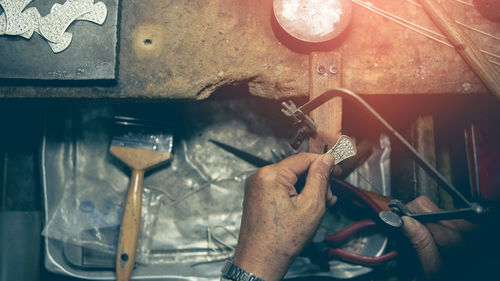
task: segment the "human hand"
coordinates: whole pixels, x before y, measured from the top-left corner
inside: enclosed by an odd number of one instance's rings
[[[442,255],[449,249],[461,247],[464,243],[464,235],[468,234],[478,227],[464,220],[455,220],[441,221],[434,223],[428,223],[424,225],[414,219],[404,215],[402,218],[404,222],[403,229],[405,236],[409,239],[416,251],[422,266],[423,272],[426,278],[430,279],[435,277],[442,273],[443,263]],[[418,213],[437,212],[442,211],[427,197],[421,196],[407,204],[408,209],[413,212]]]
[[[319,224],[327,206],[331,206],[335,203],[337,198],[333,196],[328,186],[328,179],[332,169],[334,161],[333,155],[327,154],[323,155],[308,153],[301,153],[289,157],[278,163],[261,168],[247,179],[245,186],[245,190],[242,219],[238,244],[233,261],[239,267],[267,281],[280,280],[285,274],[289,266],[307,243],[311,240]],[[294,186],[299,176],[307,171],[309,170],[304,188],[299,195]]]

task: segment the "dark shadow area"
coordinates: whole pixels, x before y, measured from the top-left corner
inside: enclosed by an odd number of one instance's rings
[[[20,86],[25,87],[29,86],[40,87],[54,87],[56,88],[61,87],[67,88],[86,87],[90,87],[94,86],[99,87],[112,87],[117,85],[118,83],[116,79],[104,80],[105,79],[87,80],[61,80],[57,79],[51,80],[27,79],[0,79],[0,86]]]

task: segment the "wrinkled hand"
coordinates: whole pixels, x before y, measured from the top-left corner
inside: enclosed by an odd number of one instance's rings
[[[307,153],[301,153],[285,159],[278,163],[261,168],[247,179],[245,186],[245,190],[242,219],[238,244],[233,261],[237,265],[243,269],[254,274],[267,281],[280,280],[286,272],[289,266],[302,249],[312,238],[319,224],[327,206],[333,205],[336,201],[328,186],[328,180],[334,161],[333,156],[328,154],[322,155]],[[294,186],[299,176],[307,171],[309,169],[304,189],[298,195]]]
[[[404,222],[403,231],[414,247],[421,262],[425,277],[430,279],[437,276],[442,271],[443,263],[442,254],[449,249],[459,247],[464,244],[464,235],[472,231],[478,227],[464,220],[454,220],[442,221],[435,223],[427,223],[425,226],[419,222],[407,216],[402,217]],[[441,211],[428,197],[421,196],[407,204],[408,209],[413,212],[418,213],[436,212]]]

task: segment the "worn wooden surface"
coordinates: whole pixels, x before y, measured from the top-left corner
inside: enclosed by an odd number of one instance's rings
[[[457,22],[452,18],[448,14],[440,4],[434,0],[419,0],[419,2],[426,12],[449,42],[467,63],[477,76],[481,80],[488,90],[494,94],[500,100],[500,73],[496,71],[495,66],[487,59],[488,54],[483,54],[480,49],[471,38],[464,33]],[[499,1],[496,5],[500,5]]]
[[[324,153],[334,146],[341,135],[342,115],[342,97],[336,97],[323,104],[319,107],[313,110],[310,115],[318,126],[317,134],[309,139],[309,151],[316,153]],[[312,52],[309,57],[309,99],[311,100],[319,96],[330,88],[337,88],[342,86],[341,74],[342,67],[340,54],[333,52]]]
[[[119,61],[119,78],[116,85],[87,86],[65,86],[49,87],[45,85],[27,86],[30,82],[18,81],[16,86],[0,85],[0,97],[53,97],[195,99],[206,98],[222,85],[248,84],[250,92],[255,95],[271,98],[282,98],[308,94],[308,47],[289,39],[273,21],[271,0],[242,1],[223,0],[205,1],[165,1],[143,0],[139,1],[122,1]],[[452,49],[387,20],[361,7],[354,5],[351,24],[340,37],[321,48],[325,51],[336,51],[342,55],[343,63],[342,80],[345,87],[362,94],[484,94],[488,91],[459,55]],[[453,17],[500,37],[500,24],[486,20],[472,7],[463,5],[452,0],[443,0],[442,3]],[[391,1],[376,0],[370,2],[379,7],[424,26],[437,30],[423,10],[403,0]],[[500,55],[500,41],[488,38],[466,30],[479,47]]]

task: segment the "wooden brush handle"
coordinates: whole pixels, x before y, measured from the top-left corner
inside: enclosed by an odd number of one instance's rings
[[[123,213],[118,242],[116,261],[116,281],[126,281],[130,280],[131,274],[134,266],[137,247],[140,230],[141,220],[142,190],[143,186],[144,170],[139,170],[133,169]]]
[[[462,57],[491,92],[500,100],[500,76],[494,67],[482,53],[476,45],[465,33],[451,17],[447,15],[443,7],[434,0],[418,0],[433,21],[447,38],[450,43]]]
[[[320,154],[325,153],[325,145],[329,149],[334,146],[341,135],[342,113],[342,97],[336,97],[323,104],[319,107],[313,110],[310,114],[318,126],[318,133],[309,139],[309,151]],[[311,52],[309,56],[309,96],[310,100],[314,99],[329,89],[341,87],[341,54],[334,52]]]

